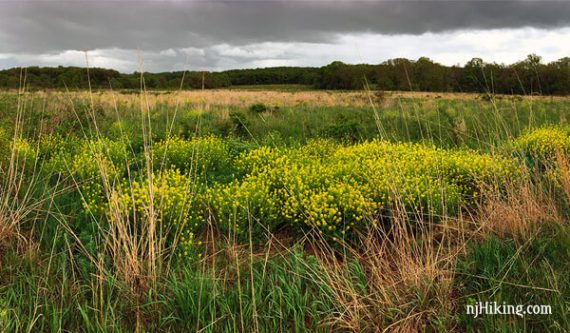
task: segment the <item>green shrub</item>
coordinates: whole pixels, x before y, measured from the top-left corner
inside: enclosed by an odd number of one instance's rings
[[[262,103],[258,103],[250,105],[249,110],[250,112],[257,113],[261,113],[269,111],[270,109],[268,106]]]

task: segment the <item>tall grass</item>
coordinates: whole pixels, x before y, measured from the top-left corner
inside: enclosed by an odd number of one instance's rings
[[[548,319],[517,322],[516,318],[471,320],[463,315],[463,306],[474,299],[499,295],[512,302],[544,301],[550,296],[558,310],[566,308],[570,276],[563,271],[564,250],[569,248],[566,222],[570,203],[569,159],[560,152],[546,169],[525,162],[523,151],[510,150],[509,141],[530,127],[554,122],[562,116],[565,101],[526,102],[514,99],[492,100],[447,100],[394,97],[375,106],[374,95],[333,95],[318,102],[345,105],[326,108],[295,104],[297,98],[319,101],[308,91],[295,96],[282,93],[246,94],[242,102],[233,93],[215,92],[213,98],[200,93],[205,101],[183,104],[188,93],[180,92],[165,96],[146,91],[143,77],[137,99],[108,91],[99,97],[96,92],[58,102],[57,107],[68,111],[65,128],[80,133],[66,138],[86,143],[88,157],[95,163],[95,173],[85,180],[73,166],[73,157],[62,154],[67,173],[57,174],[43,164],[37,147],[33,159],[23,158],[19,143],[28,136],[24,124],[27,92],[19,92],[9,156],[2,164],[2,187],[0,191],[0,237],[2,256],[0,263],[0,331],[215,331],[306,331],[403,332],[503,328],[553,329],[569,323],[565,311]],[[236,173],[222,177],[202,177],[195,159],[201,156],[193,147],[182,174],[185,199],[179,211],[167,211],[169,198],[162,189],[160,174],[167,170],[168,139],[161,142],[163,155],[157,154],[153,143],[177,135],[189,138],[205,134],[227,134],[228,149],[235,155],[260,146],[299,146],[312,137],[333,137],[346,145],[377,136],[379,130],[385,140],[414,141],[444,147],[476,149],[493,154],[509,155],[521,161],[521,178],[504,186],[477,183],[479,196],[455,210],[442,194],[436,199],[443,208],[437,215],[407,204],[397,187],[391,188],[389,207],[384,216],[367,215],[366,226],[339,240],[321,235],[316,224],[294,230],[283,223],[272,225],[255,214],[254,202],[245,202],[245,221],[235,212],[224,227],[208,201],[200,234],[196,235],[197,253],[179,257],[184,230],[174,226],[187,224],[187,213],[194,212],[193,197],[203,187],[224,190],[211,184],[243,181],[243,175]],[[137,136],[128,141],[121,162],[109,163],[110,145],[107,137],[123,138],[129,135]],[[102,207],[94,207],[84,184],[91,181],[100,184]],[[258,114],[247,110],[256,95],[271,107]],[[135,197],[140,188],[149,197],[133,206],[123,199]],[[273,97],[293,99],[277,108],[270,102]],[[35,249],[24,254],[19,249],[32,243]],[[82,216],[76,201],[81,201],[87,208]],[[214,105],[220,97],[224,103],[238,106]]]
[[[0,177],[2,181],[0,187],[0,246],[10,246],[5,243],[14,242],[18,245],[27,245],[29,238],[22,233],[22,225],[24,221],[38,217],[44,201],[49,197],[34,197],[33,191],[36,184],[41,181],[36,170],[39,166],[36,159],[30,160],[27,155],[34,147],[21,147],[23,136],[24,116],[26,100],[23,87],[18,93],[16,116],[14,120],[13,131],[11,138],[3,141],[2,158],[0,162]],[[22,73],[21,81],[25,82],[25,73]]]

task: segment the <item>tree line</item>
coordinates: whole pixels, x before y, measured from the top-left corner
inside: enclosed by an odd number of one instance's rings
[[[216,72],[203,71],[148,73],[121,73],[115,70],[99,68],[86,69],[78,67],[38,67],[14,68],[0,71],[0,88],[20,88],[24,81],[27,88],[36,89],[86,89],[90,86],[94,89],[139,89],[143,86],[148,89],[208,89],[247,85],[292,84],[309,85],[319,89],[329,89],[352,90],[368,88],[379,90],[403,90],[441,92],[470,92],[483,93],[565,95],[570,93],[570,56],[548,63],[543,63],[540,56],[532,54],[523,60],[509,65],[485,62],[479,58],[474,58],[462,66],[444,66],[425,57],[414,60],[401,58],[389,60],[377,65],[365,64],[352,65],[337,61],[322,67],[280,67],[232,70]]]

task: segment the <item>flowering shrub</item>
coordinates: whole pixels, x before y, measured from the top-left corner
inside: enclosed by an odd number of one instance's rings
[[[243,153],[236,159],[235,166],[238,171],[250,174],[258,174],[264,171],[277,167],[285,161],[288,160],[286,156],[284,156],[283,152],[274,147],[263,146],[250,152]]]
[[[17,167],[19,171],[21,171],[33,169],[38,157],[38,151],[34,143],[22,138],[15,138],[9,135],[4,129],[0,128],[0,171],[7,170],[11,160],[16,164],[12,167]]]
[[[514,145],[517,152],[522,152],[524,157],[531,162],[530,168],[538,167],[544,176],[544,179],[550,183],[555,191],[560,191],[560,195],[564,195],[566,190],[569,176],[568,169],[568,163],[570,163],[570,127],[555,127],[553,126],[534,130],[516,139]]]
[[[179,235],[180,254],[188,255],[193,252],[196,232],[205,220],[196,207],[196,197],[193,186],[192,179],[187,175],[182,173],[177,169],[169,169],[154,174],[151,179],[144,177],[138,180],[131,180],[125,179],[111,192],[108,202],[91,208],[97,209],[107,215],[107,219],[122,218],[128,217],[134,226],[149,222],[151,218],[155,218],[156,225],[161,227],[162,234],[173,240],[174,235]]]
[[[241,155],[237,162],[238,168],[248,175],[240,182],[236,181],[211,191],[211,204],[218,218],[224,224],[235,223],[239,225],[253,216],[270,228],[282,222],[292,224],[303,223],[335,237],[366,221],[373,223],[381,216],[388,213],[396,199],[408,209],[425,214],[437,215],[454,212],[464,201],[476,196],[478,190],[483,183],[503,184],[517,175],[517,164],[511,159],[461,150],[447,150],[410,143],[391,143],[384,141],[373,141],[351,146],[344,146],[320,140],[301,147],[280,150],[273,148],[263,147]]]
[[[458,186],[463,194],[470,197],[477,196],[481,185],[492,186],[498,188],[502,187],[507,181],[515,179],[521,175],[521,171],[516,161],[512,159],[499,155],[493,155],[479,153],[472,151],[460,150],[458,151],[451,151],[446,153],[442,165],[444,176]]]
[[[570,154],[570,128],[556,127],[547,127],[534,130],[523,135],[516,139],[514,143],[514,148],[523,153],[527,157],[533,159],[550,159],[558,152],[566,154]]]
[[[192,170],[197,173],[223,172],[227,170],[230,164],[230,157],[228,145],[222,139],[211,136],[205,137],[196,137],[189,140],[185,140],[178,137],[173,137],[158,143],[153,148],[153,158],[160,164],[164,163],[167,168],[173,167],[183,170]]]
[[[15,162],[17,162],[20,167],[27,170],[33,169],[37,161],[38,155],[37,147],[36,147],[29,141],[25,139],[15,139],[12,143],[12,147],[14,154]],[[8,155],[8,160],[10,157]]]
[[[100,176],[102,172],[115,176],[124,167],[129,156],[126,141],[115,141],[108,139],[93,139],[81,141],[79,145],[66,147],[60,146],[61,148],[49,161],[56,172],[63,173],[71,172],[77,180],[83,180],[90,179],[98,175]]]
[[[89,211],[93,207],[100,206],[102,201],[104,201],[104,182],[112,183],[120,177],[124,171],[129,156],[126,141],[115,141],[107,139],[82,140],[80,144],[73,146],[59,146],[59,150],[47,161],[48,169],[52,170],[57,174],[71,175],[74,181],[80,188],[84,201],[84,208]]]
[[[279,202],[274,194],[273,184],[265,178],[266,174],[247,176],[242,182],[234,181],[229,184],[224,186],[219,184],[209,189],[207,195],[207,201],[213,209],[217,217],[221,231],[232,231],[238,234],[243,234],[247,232],[250,220],[255,233],[263,233],[264,229],[263,226],[276,226],[279,222]]]
[[[50,135],[41,135],[38,141],[38,145],[39,157],[43,160],[49,160],[57,154],[69,148],[70,147],[66,147],[66,141],[61,136],[52,134]],[[74,138],[74,140],[67,140],[67,142],[72,142],[77,139]]]
[[[111,220],[117,211],[134,223],[156,218],[167,234],[181,234],[182,253],[191,253],[196,234],[210,216],[214,218],[222,232],[234,231],[241,235],[247,235],[250,223],[255,233],[287,227],[293,230],[316,228],[322,233],[335,239],[356,228],[364,228],[392,214],[396,204],[417,217],[424,215],[434,217],[456,213],[458,208],[475,201],[482,184],[500,187],[520,174],[515,159],[467,150],[452,150],[411,143],[394,143],[377,140],[354,145],[343,145],[330,140],[313,140],[304,145],[279,149],[266,146],[244,151],[235,157],[225,140],[214,137],[188,139],[172,138],[154,145],[152,153],[155,164],[162,160],[164,168],[156,168],[151,179],[145,174],[135,180],[132,175],[140,174],[135,170],[125,173],[129,158],[125,142],[104,139],[85,141],[72,149],[62,149],[53,155],[50,161],[56,170],[70,170],[80,185],[85,202],[86,211]],[[210,172],[229,177],[207,182],[205,176]],[[45,146],[62,147],[56,140],[52,143],[46,141]]]

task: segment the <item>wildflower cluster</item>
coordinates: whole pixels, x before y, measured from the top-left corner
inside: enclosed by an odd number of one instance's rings
[[[38,141],[38,149],[39,157],[43,160],[48,160],[52,158],[56,155],[61,153],[68,148],[66,145],[66,141],[61,136],[54,134],[50,135],[41,135]],[[67,140],[68,143],[73,140]],[[74,140],[78,140],[75,137]]]
[[[157,225],[161,228],[162,234],[172,239],[175,235],[179,236],[180,253],[186,255],[192,252],[196,232],[205,220],[201,215],[197,214],[195,195],[192,180],[187,174],[183,174],[179,169],[168,169],[164,171],[157,172],[150,177],[143,177],[138,180],[123,179],[119,186],[113,189],[108,200],[101,208],[107,215],[108,219],[118,218],[128,218],[135,226],[144,223],[149,223],[150,219],[154,218]]]
[[[568,176],[567,164],[570,153],[570,127],[556,127],[552,126],[531,131],[515,140],[515,147],[517,152],[522,152],[524,157],[529,161],[531,168],[537,167],[544,172],[545,179],[552,184],[555,190],[559,190],[563,192],[565,189],[565,180]]]
[[[25,139],[17,138],[12,141],[12,151],[14,155],[15,161],[21,168],[28,170],[33,169],[36,162],[38,158],[38,154],[37,147],[34,146],[33,143]],[[7,158],[11,158],[8,155]]]
[[[570,154],[570,128],[556,127],[546,127],[544,128],[536,129],[521,136],[514,141],[514,148],[521,152],[528,158],[549,159],[553,157],[557,153]]]
[[[434,147],[408,143],[391,143],[384,141],[373,141],[351,146],[343,146],[320,140],[301,147],[280,150],[273,148],[263,147],[243,154],[235,164],[247,175],[240,181],[236,181],[226,186],[219,186],[211,192],[211,206],[222,224],[235,223],[239,225],[253,216],[268,227],[283,223],[292,224],[302,223],[334,237],[341,235],[355,226],[368,222],[373,223],[381,216],[390,212],[390,208],[397,200],[408,209],[432,215],[451,213],[465,200],[477,196],[477,191],[481,184],[492,181],[500,185],[517,175],[517,164],[511,159],[468,151],[445,150]]]
[[[176,137],[154,144],[152,154],[156,169],[148,175],[145,164],[129,163],[138,160],[129,155],[126,142],[104,139],[86,140],[70,148],[56,138],[46,139],[39,153],[49,156],[48,163],[59,172],[70,172],[81,187],[86,211],[107,219],[124,218],[135,227],[153,220],[163,227],[162,233],[170,240],[179,234],[180,254],[190,256],[196,251],[195,237],[209,217],[214,217],[221,232],[233,231],[240,235],[247,235],[250,225],[255,233],[285,228],[294,231],[312,228],[333,239],[343,237],[347,232],[373,224],[392,214],[395,206],[402,207],[416,216],[428,215],[432,217],[456,213],[458,208],[475,199],[482,184],[501,186],[518,175],[519,169],[514,159],[467,150],[445,149],[413,143],[394,143],[378,140],[352,145],[343,145],[330,140],[313,140],[304,145],[285,148],[275,148],[264,146],[235,155],[225,140],[214,137],[195,138],[187,140]],[[211,174],[231,176],[207,180]]]
[[[153,147],[153,159],[168,168],[178,168],[182,170],[191,170],[196,173],[213,172],[226,171],[230,163],[230,157],[227,144],[222,139],[211,136],[205,137],[195,137],[190,140],[185,140],[178,137],[173,137],[158,143]]]
[[[94,139],[82,141],[79,145],[68,147],[62,145],[56,146],[59,150],[48,160],[48,168],[59,174],[71,175],[80,187],[84,201],[84,208],[88,211],[92,211],[95,207],[100,207],[103,200],[104,192],[104,181],[111,183],[121,176],[128,160],[127,146],[124,141],[115,141],[107,139]]]

